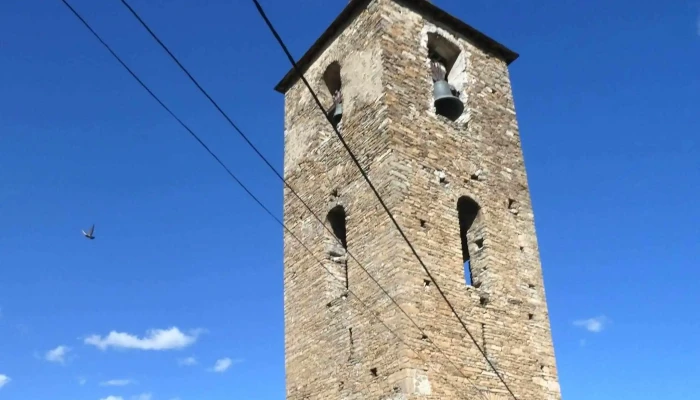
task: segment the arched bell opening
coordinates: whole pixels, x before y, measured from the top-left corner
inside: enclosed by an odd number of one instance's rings
[[[457,120],[462,114],[464,110],[464,105],[459,97],[459,93],[455,87],[449,81],[450,73],[456,62],[460,54],[460,50],[457,46],[446,39],[434,33],[428,33],[428,54],[430,61],[431,74],[434,85],[433,90],[434,104],[437,114],[441,115],[453,121]]]
[[[333,103],[327,111],[327,114],[333,123],[334,126],[338,124],[342,118],[343,113],[342,100],[342,91],[341,68],[340,63],[333,61],[326,69],[323,75],[323,79],[330,94],[333,99]]]

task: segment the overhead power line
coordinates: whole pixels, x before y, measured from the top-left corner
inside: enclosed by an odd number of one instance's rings
[[[267,16],[264,10],[258,0],[252,0],[256,8],[287,57],[298,75],[311,94],[317,106],[321,111],[333,129],[338,138],[376,197],[398,231],[428,276],[434,283],[436,288],[474,344],[507,390],[515,400],[519,400],[510,388],[501,374],[488,358],[485,352],[479,345],[476,339],[470,331],[433,276],[398,223],[365,171],[332,120],[330,115],[326,112],[317,95],[304,76],[303,72],[299,67],[282,39]]]
[[[290,191],[303,205],[307,210],[341,246],[342,244],[330,227],[318,216],[284,177],[258,149],[247,136],[209,94],[172,52],[126,0],[120,0],[120,1],[180,68],[194,84],[205,96],[234,129],[284,184]],[[350,250],[346,249],[347,254],[355,261],[362,270],[380,289],[412,324],[418,329],[423,336],[429,337],[424,331],[406,311],[398,303],[366,268],[352,253]],[[468,380],[469,379],[461,370],[438,345],[431,341],[431,343],[453,366],[461,376]]]
[[[195,132],[176,115],[131,69],[111,48],[78,12],[65,0],[61,0],[64,5],[76,16],[93,35],[149,94],[169,114],[207,151],[228,174],[265,212],[299,243],[306,252],[328,273],[341,283],[343,281],[334,274],[313,253],[294,232],[268,209],[239,179],[198,136]],[[430,367],[430,365],[420,353],[407,343],[380,318],[376,313],[372,313],[369,306],[355,293],[348,288],[347,292],[358,300],[364,309],[380,322],[385,328],[403,344],[410,349]],[[484,398],[483,394],[457,367],[457,370],[478,393]],[[393,301],[395,300],[389,296]],[[448,361],[452,362],[449,358]]]

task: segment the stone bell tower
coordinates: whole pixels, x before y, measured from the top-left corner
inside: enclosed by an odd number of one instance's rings
[[[285,95],[285,178],[323,221],[321,225],[288,189],[284,194],[284,221],[310,252],[287,233],[284,237],[285,333],[287,398],[293,400],[344,399],[513,399],[485,359],[482,350],[519,400],[557,400],[561,398],[532,209],[508,71],[517,54],[425,0],[352,0],[298,63],[380,194],[437,282],[431,281],[399,234],[297,75],[291,70],[275,88]],[[468,327],[473,339],[468,336],[435,288],[439,285]],[[397,304],[374,283],[376,279]]]

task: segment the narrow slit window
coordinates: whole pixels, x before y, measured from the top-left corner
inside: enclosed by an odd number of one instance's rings
[[[347,238],[346,215],[344,208],[339,205],[328,211],[327,220],[333,233],[333,237],[330,244],[329,255],[334,261],[342,266],[346,290],[349,286],[348,280],[347,255]]]
[[[470,286],[478,286],[480,282],[475,282],[474,267],[473,269],[472,259],[469,248],[469,243],[474,240],[474,226],[480,211],[478,203],[469,197],[464,196],[459,199],[457,204],[461,243],[465,282]]]

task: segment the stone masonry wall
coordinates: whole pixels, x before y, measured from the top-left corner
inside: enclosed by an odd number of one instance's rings
[[[519,399],[558,400],[560,395],[530,198],[506,63],[411,11],[396,0],[375,0],[357,16],[304,74],[327,106],[332,101],[321,76],[333,61],[340,63],[345,112],[339,129],[418,252],[467,325],[471,333]],[[348,156],[301,80],[285,94],[285,178],[322,220],[333,207],[342,205],[347,215],[348,287],[360,300],[345,291],[343,266],[329,254],[330,235],[289,190],[285,189],[284,220],[292,231],[314,255],[310,255],[292,236],[285,232],[285,333],[287,399],[506,399],[510,397],[428,278]],[[455,123],[434,114],[426,45],[429,32],[453,42],[462,52],[450,76],[459,76],[466,111]],[[456,200],[468,195],[482,206],[470,244],[472,270],[479,270],[478,288],[465,284]],[[375,278],[427,334],[427,338],[405,317],[362,268]]]

